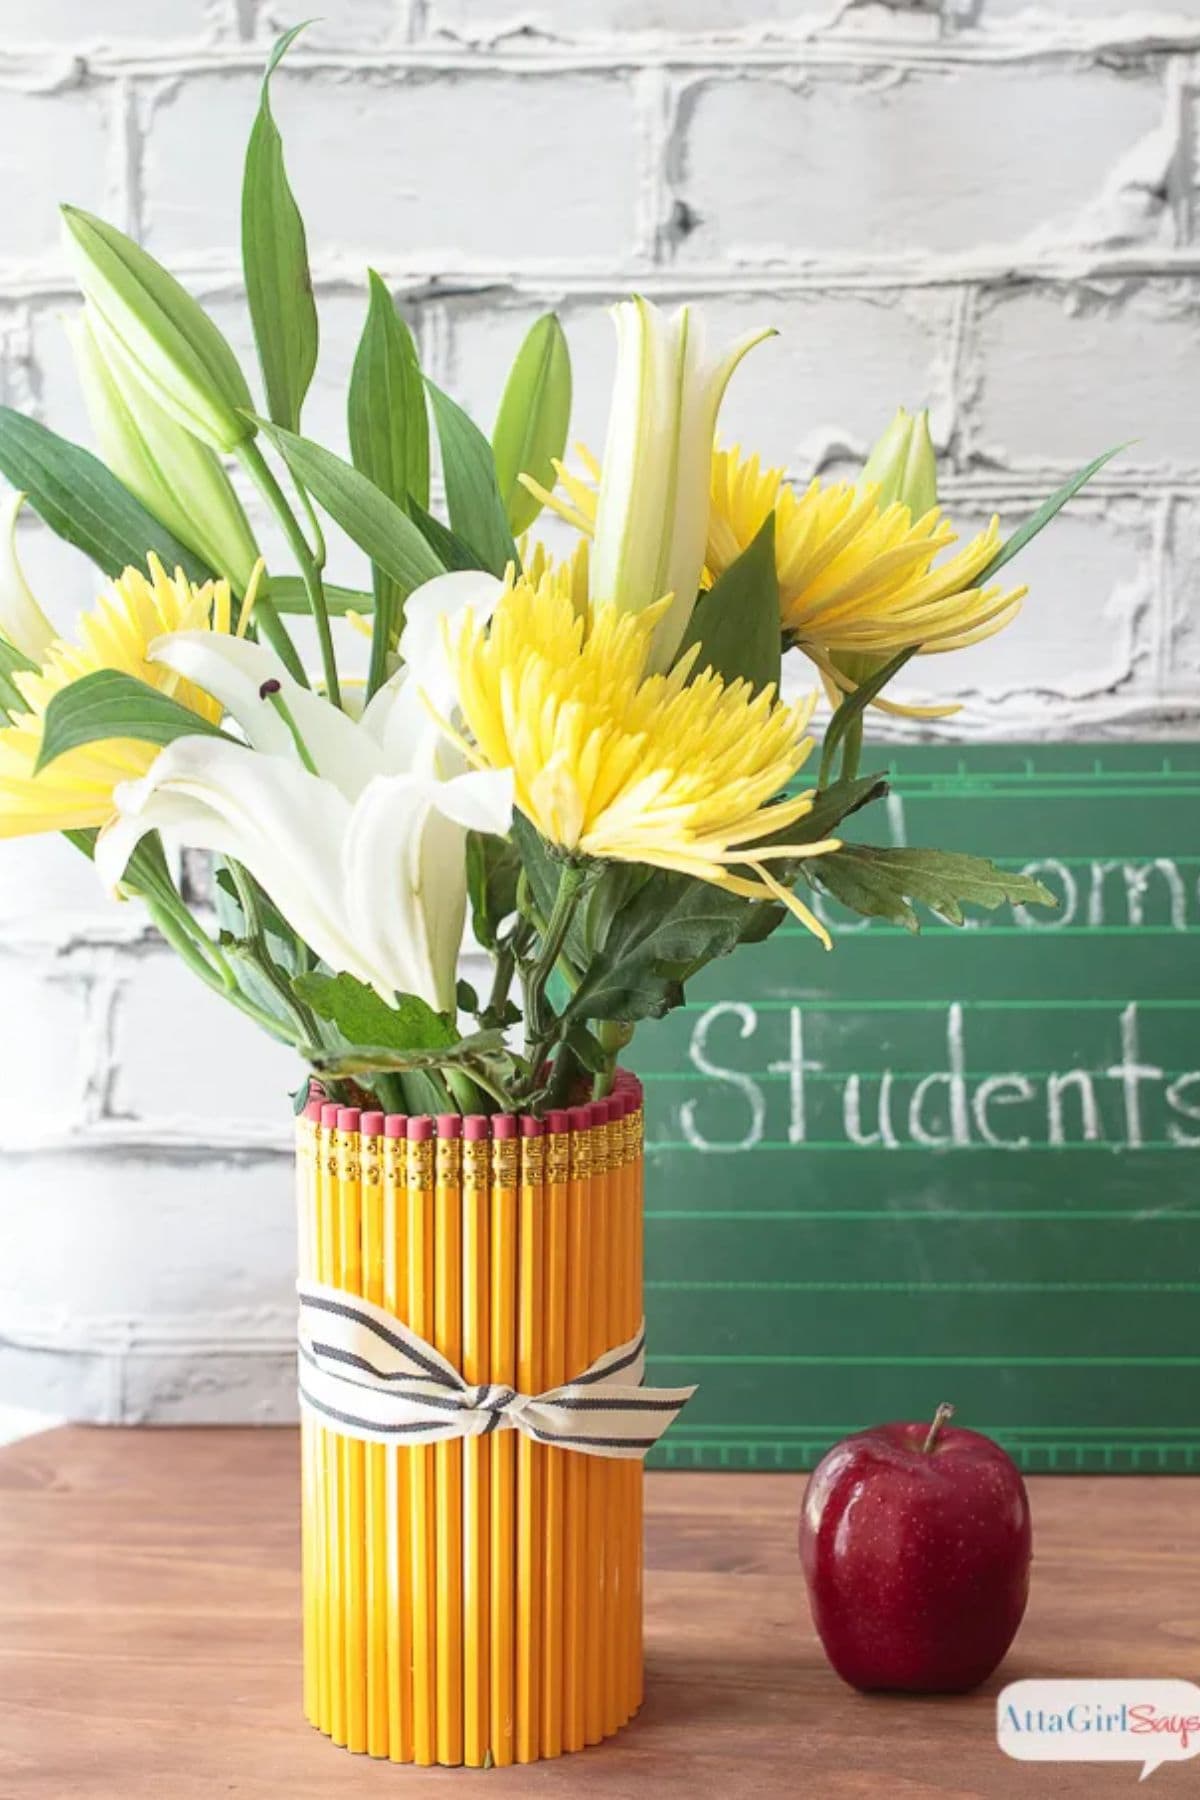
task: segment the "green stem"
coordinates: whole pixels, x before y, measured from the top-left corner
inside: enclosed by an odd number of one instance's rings
[[[162,901],[146,899],[145,903],[151,920],[166,941],[181,959],[206,985],[219,994],[278,1041],[299,1049],[296,1039],[289,1035],[278,1019],[255,1003],[236,986],[230,987],[217,967],[201,953],[195,940],[182,926],[177,916]]]
[[[257,896],[250,878],[238,862],[230,858],[227,863],[244,916],[247,934],[246,948],[256,968],[278,998],[285,1014],[291,1021],[306,1055],[321,1041],[312,1012],[296,999],[288,983],[280,974],[270,953]]]
[[[525,983],[527,1043],[540,1047],[541,1055],[557,1035],[558,1020],[552,1021],[545,1000],[546,986],[562,952],[586,877],[586,869],[582,863],[563,862],[557,892],[538,955],[528,970]],[[532,1056],[535,1080],[539,1064]]]
[[[374,585],[375,602],[368,674],[367,695],[368,701],[387,680],[387,659],[391,646],[391,620],[390,587],[387,577],[377,576]]]
[[[318,562],[279,484],[254,440],[246,439],[238,447],[237,454],[282,527],[300,572],[316,626],[327,694],[332,704],[341,708],[341,695],[329,616]]]
[[[288,632],[269,597],[260,593],[255,602],[253,617],[260,635],[265,638],[291,676],[305,687],[309,685],[308,678],[302,662]]]
[[[842,751],[841,780],[845,781],[854,779],[858,773],[861,757],[863,737],[863,722],[861,712],[853,718],[847,729],[843,740]]]

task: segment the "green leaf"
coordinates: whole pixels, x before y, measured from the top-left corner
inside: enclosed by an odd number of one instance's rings
[[[554,459],[561,459],[566,445],[572,398],[572,377],[568,345],[557,316],[549,312],[538,319],[529,331],[515,359],[500,404],[492,439],[496,478],[512,534],[517,535],[531,527],[543,504],[519,481],[520,474],[527,473],[549,490],[555,482]]]
[[[281,138],[270,109],[269,86],[272,73],[304,25],[298,25],[279,37],[269,57],[262,84],[259,109],[250,136],[245,163],[242,196],[242,251],[247,296],[271,419],[293,431],[299,428],[301,409],[317,364],[318,327],[303,223],[286,175]]]
[[[410,511],[414,495],[423,504],[428,502],[429,476],[428,420],[421,373],[412,334],[399,315],[386,285],[374,271],[369,272],[369,310],[354,362],[348,398],[348,427],[353,465],[402,510]],[[374,692],[386,677],[387,659],[397,639],[405,595],[391,576],[377,566],[374,570],[375,618],[368,690]]]
[[[507,839],[495,835],[471,832],[467,836],[466,859],[466,876],[472,915],[472,927],[475,938],[484,949],[495,951],[502,925],[516,911],[516,894],[520,863],[515,845]]]
[[[781,637],[778,584],[775,560],[774,513],[770,514],[749,546],[696,603],[679,654],[698,643],[701,649],[694,666],[697,674],[709,666],[726,681],[747,679],[755,693],[770,684],[778,691],[781,669]]]
[[[38,672],[38,666],[4,638],[0,636],[0,712],[7,716],[28,711],[28,705],[11,679],[15,672]]]
[[[448,511],[452,530],[479,553],[484,568],[502,578],[509,563],[521,566],[499,489],[492,451],[486,439],[462,409],[427,377],[439,438]]]
[[[955,926],[963,923],[962,904],[971,904],[991,910],[1003,904],[1056,906],[1054,895],[1042,884],[1029,876],[1000,869],[987,858],[936,850],[847,844],[840,850],[804,863],[804,871],[812,885],[823,889],[861,916],[883,918],[915,932],[920,926],[912,901],[923,905]]]
[[[615,1019],[627,1021],[660,1016],[683,1001],[683,983],[708,962],[733,950],[743,937],[749,911],[759,904],[692,878],[656,871],[614,918],[603,943],[589,961],[582,980],[566,1009],[567,1019]]]
[[[283,428],[262,422],[262,427],[303,486],[385,574],[391,577],[403,597],[425,582],[445,571],[415,524],[398,505],[379,490],[364,474],[322,447]]]
[[[981,587],[990,581],[998,571],[1017,555],[1098,472],[1105,465],[1122,450],[1129,446],[1123,444],[1114,447],[1099,456],[1076,473],[1032,514],[1003,545],[996,556],[974,580],[974,585]]]
[[[429,434],[425,393],[416,347],[411,333],[382,278],[373,270],[368,272],[369,290],[368,312],[353,364],[348,400],[348,428],[353,463],[391,499],[407,511],[410,496],[426,509],[429,502]]]
[[[46,711],[42,742],[34,773],[39,772],[65,753],[92,742],[129,739],[165,746],[180,737],[203,735],[222,737],[219,729],[163,692],[119,671],[103,668],[70,684],[53,696]]]
[[[0,470],[15,487],[26,492],[32,506],[55,534],[82,551],[108,576],[120,575],[128,565],[144,569],[148,552],[156,553],[170,572],[180,566],[190,581],[203,582],[213,573],[139,502],[94,455],[11,408],[0,406]]]
[[[823,790],[827,788],[835,752],[851,727],[861,716],[870,702],[917,652],[918,646],[911,646],[902,650],[871,674],[859,682],[855,689],[843,699],[835,711],[826,730],[817,787]]]
[[[447,571],[480,570],[486,568],[482,556],[447,526],[428,512],[414,499],[410,498],[409,512],[430,547]]]
[[[265,591],[280,614],[311,614],[311,607],[303,579],[299,577],[271,576],[264,584],[260,592]],[[370,591],[323,583],[328,612],[333,616],[344,616],[350,612],[356,612],[371,616],[376,601]]]
[[[373,990],[346,972],[333,976],[314,972],[296,977],[292,983],[295,995],[320,1016],[334,1022],[350,1045],[392,1052],[439,1052],[459,1042],[456,1030],[424,1001],[414,995],[398,995],[394,1006],[385,1002]]]

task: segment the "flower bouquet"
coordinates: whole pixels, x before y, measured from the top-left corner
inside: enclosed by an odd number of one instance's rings
[[[293,33],[273,53],[245,159],[244,278],[263,379],[260,401],[214,322],[154,259],[111,225],[67,206],[66,232],[85,303],[70,331],[101,457],[0,408],[0,467],[16,489],[0,539],[0,833],[65,832],[118,898],[134,898],[199,979],[303,1058],[311,1074],[298,1096],[305,1711],[337,1743],[403,1762],[530,1762],[601,1740],[641,1701],[641,1461],[689,1393],[645,1387],[641,1288],[642,1127],[639,1084],[620,1064],[638,1025],[676,1007],[699,969],[797,917],[819,951],[832,945],[813,898],[916,927],[916,902],[957,923],[963,904],[1049,903],[1042,887],[973,856],[856,843],[853,817],[887,790],[860,762],[866,708],[933,717],[890,691],[910,658],[966,646],[1004,627],[1021,604],[1006,565],[1105,460],[1082,471],[1007,539],[996,520],[962,549],[940,507],[927,416],[899,413],[855,479],[792,487],[715,436],[726,384],[767,330],[717,348],[692,307],[667,316],[645,298],[616,305],[617,362],[604,455],[564,467],[571,397],[569,348],[553,314],[537,320],[515,357],[490,439],[422,372],[412,334],[375,273],[348,394],[349,462],[305,436],[300,424],[319,344],[303,226],[286,177],[268,82]],[[109,583],[72,638],[58,636],[20,572],[14,526],[24,500]],[[215,858],[215,915],[185,895],[176,858],[184,847]],[[289,557],[265,563],[228,466],[280,529]],[[828,711],[813,772],[816,697],[782,698],[783,660],[811,668]],[[326,570],[325,519],[363,552],[359,570]],[[491,977],[479,992],[458,973],[467,915]],[[561,554],[531,535],[547,508]]]

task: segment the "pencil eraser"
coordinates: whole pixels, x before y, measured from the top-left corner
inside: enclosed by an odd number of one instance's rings
[[[570,1130],[576,1132],[587,1131],[593,1123],[589,1105],[577,1105],[568,1109],[568,1125]]]
[[[453,1139],[461,1136],[463,1122],[461,1114],[443,1114],[437,1116],[436,1125],[437,1137],[447,1139]]]
[[[355,1108],[340,1108],[338,1114],[338,1128],[343,1131],[357,1133],[360,1129],[361,1109]]]
[[[568,1131],[570,1124],[568,1111],[559,1109],[555,1109],[547,1112],[544,1120],[546,1131],[550,1133],[560,1134]]]
[[[382,1111],[364,1111],[361,1116],[361,1129],[362,1135],[367,1137],[383,1135],[385,1116]]]
[[[402,1139],[406,1137],[407,1123],[407,1116],[400,1114],[389,1114],[385,1116],[384,1133],[385,1137],[395,1139]]]
[[[407,1137],[409,1142],[420,1142],[429,1140],[433,1137],[434,1121],[428,1114],[409,1116],[407,1128]]]
[[[323,1128],[332,1130],[337,1128],[339,1114],[342,1109],[336,1104],[327,1102],[322,1105],[321,1112],[321,1123]]]
[[[542,1121],[530,1115],[521,1115],[520,1122],[520,1129],[522,1137],[532,1138],[543,1134],[544,1126]]]
[[[518,1122],[515,1114],[499,1113],[492,1117],[492,1134],[495,1139],[500,1140],[515,1138],[518,1133]]]
[[[490,1129],[490,1119],[485,1115],[466,1115],[463,1120],[463,1134],[465,1139],[473,1142],[485,1140],[489,1137]]]

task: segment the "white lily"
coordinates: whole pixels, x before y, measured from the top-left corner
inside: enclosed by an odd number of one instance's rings
[[[752,331],[715,356],[707,349],[704,319],[698,310],[684,305],[670,318],[648,300],[638,296],[612,308],[618,336],[618,360],[600,479],[589,589],[592,602],[638,611],[669,594],[674,601],[657,628],[649,657],[652,670],[668,668],[684,635],[697,595],[704,565],[709,513],[712,453],[718,413],[729,379],[748,350],[775,333],[771,327]]]
[[[209,737],[180,738],[163,750],[145,778],[116,789],[117,817],[98,839],[95,862],[103,879],[115,886],[139,840],[151,830],[161,830],[169,841],[231,857],[246,868],[317,956],[336,972],[348,972],[390,1001],[398,993],[415,994],[439,1011],[454,1011],[457,964],[466,914],[465,842],[468,830],[503,834],[512,819],[512,781],[509,773],[448,771],[428,745],[436,729],[425,714],[426,732],[411,731],[400,714],[421,705],[400,679],[381,689],[357,722],[290,678],[274,654],[260,644],[187,631],[160,639],[150,656],[205,688],[241,728],[246,744]]]
[[[40,668],[57,634],[32,592],[24,575],[16,549],[16,528],[20,509],[27,496],[19,490],[7,496],[0,507],[0,635],[15,649]]]

